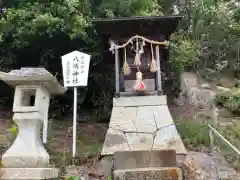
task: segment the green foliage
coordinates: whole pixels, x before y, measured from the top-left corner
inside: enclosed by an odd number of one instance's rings
[[[190,15],[190,18],[184,20],[188,26],[186,29],[181,29],[171,37],[171,43],[170,61],[173,71],[179,73],[185,70],[193,69],[200,70],[198,69],[210,68],[218,72],[221,72],[226,69],[232,71],[239,69],[239,59],[240,61],[239,52],[240,27],[238,14],[239,12],[239,7],[237,7],[228,1],[202,0],[201,1],[195,0],[191,2],[188,10]]]
[[[4,12],[4,16],[2,17],[0,22],[1,28],[1,37],[2,42],[7,41],[11,48],[23,48],[30,45],[35,38],[50,38],[54,36],[59,33],[64,33],[72,38],[86,35],[85,30],[88,25],[85,18],[84,19],[83,8],[77,2],[71,1],[62,1],[62,3],[50,3],[45,6],[37,2],[33,3],[29,3],[23,4],[18,8],[9,8]],[[8,37],[13,37],[9,43],[7,40]],[[62,16],[64,13],[64,19]]]
[[[14,137],[17,137],[18,133],[18,129],[17,125],[14,124],[12,125],[11,126],[8,130]]]
[[[92,50],[96,47],[91,41],[85,42],[88,38],[86,31],[90,24],[86,21],[88,20],[82,3],[78,3],[77,1],[59,1],[55,3],[48,3],[44,4],[37,1],[24,1],[16,7],[6,9],[0,21],[0,25],[1,29],[0,34],[0,45],[1,49],[0,52],[1,62],[0,60],[1,69],[6,71],[26,66],[43,66],[60,79],[62,74],[61,69],[60,57],[64,54],[76,49],[88,52],[98,50]],[[80,92],[82,96],[78,98],[80,103],[85,99],[87,93],[87,89],[81,89]],[[66,102],[61,104],[69,104],[71,100],[67,95],[58,100]],[[90,46],[87,50],[79,47],[85,47],[87,42]],[[8,91],[1,93],[4,96],[8,96]],[[90,53],[95,57],[94,53]]]
[[[209,137],[208,128],[207,124],[202,124],[201,122],[197,121],[187,120],[185,121],[181,120],[180,120],[175,122],[176,127],[187,149],[188,148],[190,150],[198,150],[203,148],[204,147],[208,147],[209,145]]]
[[[236,121],[232,123],[232,124],[220,127],[219,126],[219,130],[228,141],[232,144],[238,149],[240,149],[240,140],[239,142],[240,134],[240,123],[237,121]],[[216,139],[216,144],[218,144],[220,148],[221,153],[223,154],[226,159],[233,167],[238,168],[240,167],[240,156],[227,145],[223,142],[220,143],[218,139]]]
[[[119,1],[117,0],[102,0],[100,5],[98,8],[99,12],[100,12],[106,16],[104,17],[116,17],[120,16],[120,17],[139,16],[143,16],[158,15],[162,15],[161,8],[157,0],[148,1],[144,0],[130,0],[132,1],[124,0]]]
[[[179,74],[185,71],[187,68],[192,67],[192,66],[198,59],[198,45],[196,41],[190,40],[184,37],[183,34],[184,32],[180,30],[179,32],[173,34],[171,38],[170,51],[171,57],[170,55],[169,63],[171,64],[173,71]]]
[[[227,139],[239,148],[240,148],[240,140],[239,142],[240,136],[240,123],[236,121],[235,120],[232,124],[224,126],[220,128],[221,132],[224,134]]]
[[[216,98],[216,104],[224,107],[227,108],[233,112],[233,113],[240,114],[240,92],[239,88],[235,88],[230,91],[221,92],[217,93]]]
[[[80,180],[80,177],[78,176],[68,176],[67,175],[66,180]]]

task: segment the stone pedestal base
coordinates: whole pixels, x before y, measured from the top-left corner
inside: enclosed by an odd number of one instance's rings
[[[40,130],[44,119],[42,113],[35,112],[31,112],[29,113],[15,113],[13,117],[14,122],[15,121],[19,128],[18,136],[17,136],[15,141],[14,142],[7,151],[3,154],[2,159],[2,167],[7,168],[43,168],[48,167],[49,163],[49,155],[45,149],[40,138]]]
[[[0,171],[0,179],[3,180],[37,180],[54,179],[58,179],[59,175],[59,170],[55,168],[1,168]]]
[[[182,180],[182,174],[180,169],[178,168],[163,168],[159,167],[161,168],[145,168],[127,169],[123,169],[115,170],[114,173],[114,179],[117,180],[141,180],[145,179],[154,180]]]

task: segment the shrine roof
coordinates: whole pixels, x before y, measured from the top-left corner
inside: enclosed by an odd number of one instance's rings
[[[144,36],[150,36],[162,34],[167,35],[169,35],[175,31],[176,31],[178,25],[183,16],[139,16],[135,17],[131,17],[113,18],[97,19],[93,19],[92,21],[95,26],[97,32],[99,36],[106,37],[128,37],[136,35],[136,34]]]

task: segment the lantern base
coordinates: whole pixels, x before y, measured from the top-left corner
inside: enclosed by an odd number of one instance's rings
[[[16,113],[14,114],[13,119],[18,126],[19,130],[18,135],[15,140],[14,142],[7,151],[3,154],[2,159],[2,167],[7,168],[43,168],[48,167],[49,163],[49,155],[45,149],[40,138],[40,129],[42,125],[43,121],[42,113],[34,112],[32,113]]]

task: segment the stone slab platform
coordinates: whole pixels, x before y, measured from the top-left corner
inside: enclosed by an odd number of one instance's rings
[[[115,170],[114,173],[114,180],[182,180],[182,174],[180,169],[178,168],[136,168],[138,169],[133,169]]]
[[[158,167],[177,167],[176,152],[175,150],[163,150],[157,151],[159,150],[155,150],[151,151],[125,151],[115,152],[114,155],[114,166],[115,170],[120,169],[130,169],[139,168]]]
[[[167,103],[166,96],[138,96],[134,97],[122,97],[113,99],[113,107],[109,127],[102,150],[101,155],[112,155],[118,151],[143,151],[158,150],[175,149],[177,154],[185,154],[187,153],[182,141],[178,133],[168,108]]]
[[[59,170],[56,168],[1,168],[0,171],[0,179],[3,180],[39,180],[52,179],[58,179],[59,175]]]

